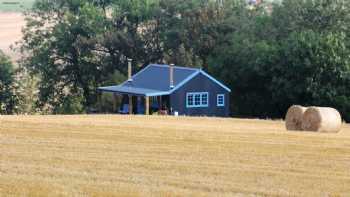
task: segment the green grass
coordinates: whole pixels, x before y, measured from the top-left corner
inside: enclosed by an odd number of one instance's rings
[[[0,0],[0,12],[20,12],[31,8],[33,5],[35,1],[36,0]]]

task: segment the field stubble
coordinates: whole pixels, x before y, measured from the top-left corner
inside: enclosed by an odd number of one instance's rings
[[[0,126],[0,196],[7,196],[11,194],[18,196],[218,196],[343,196],[350,194],[350,129],[347,124],[339,134],[327,134],[286,132],[282,121],[271,121],[207,118],[190,118],[101,115],[87,116],[2,116]]]

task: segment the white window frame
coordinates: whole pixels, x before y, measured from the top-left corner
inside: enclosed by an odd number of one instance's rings
[[[186,94],[186,108],[200,108],[209,107],[209,93],[207,92],[189,92],[187,93]],[[198,94],[200,97],[200,103],[198,104],[196,104],[195,99],[196,95],[198,98]],[[189,105],[189,97],[192,96],[192,105]],[[203,100],[203,95],[206,95],[206,100]],[[205,103],[202,101],[206,101],[206,104],[202,104]]]
[[[217,106],[220,107],[224,107],[225,105],[225,94],[217,94]],[[219,101],[220,99],[218,98],[222,98],[222,103],[219,103]]]

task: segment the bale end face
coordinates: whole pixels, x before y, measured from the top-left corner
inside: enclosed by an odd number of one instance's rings
[[[302,119],[302,129],[306,131],[322,132],[327,133],[336,133],[340,131],[341,130],[342,122],[341,116],[339,112],[335,109],[334,108],[320,107],[309,107],[305,112]]]
[[[302,121],[303,115],[307,108],[299,105],[292,105],[288,110],[285,118],[286,128],[288,130],[297,131],[301,131],[302,129]]]
[[[316,107],[309,107],[305,112],[303,116],[302,126],[302,130],[307,131],[312,131],[316,132],[319,131],[320,125],[321,127],[322,118]]]

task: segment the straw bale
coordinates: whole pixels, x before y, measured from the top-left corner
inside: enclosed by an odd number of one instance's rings
[[[336,133],[340,131],[341,129],[342,123],[342,119],[340,114],[336,109],[327,107],[309,107],[305,112],[302,119],[302,129],[306,131],[311,131],[329,133]]]
[[[307,108],[299,105],[292,105],[288,110],[285,119],[286,128],[287,130],[300,131],[302,130],[302,121],[303,115]]]

